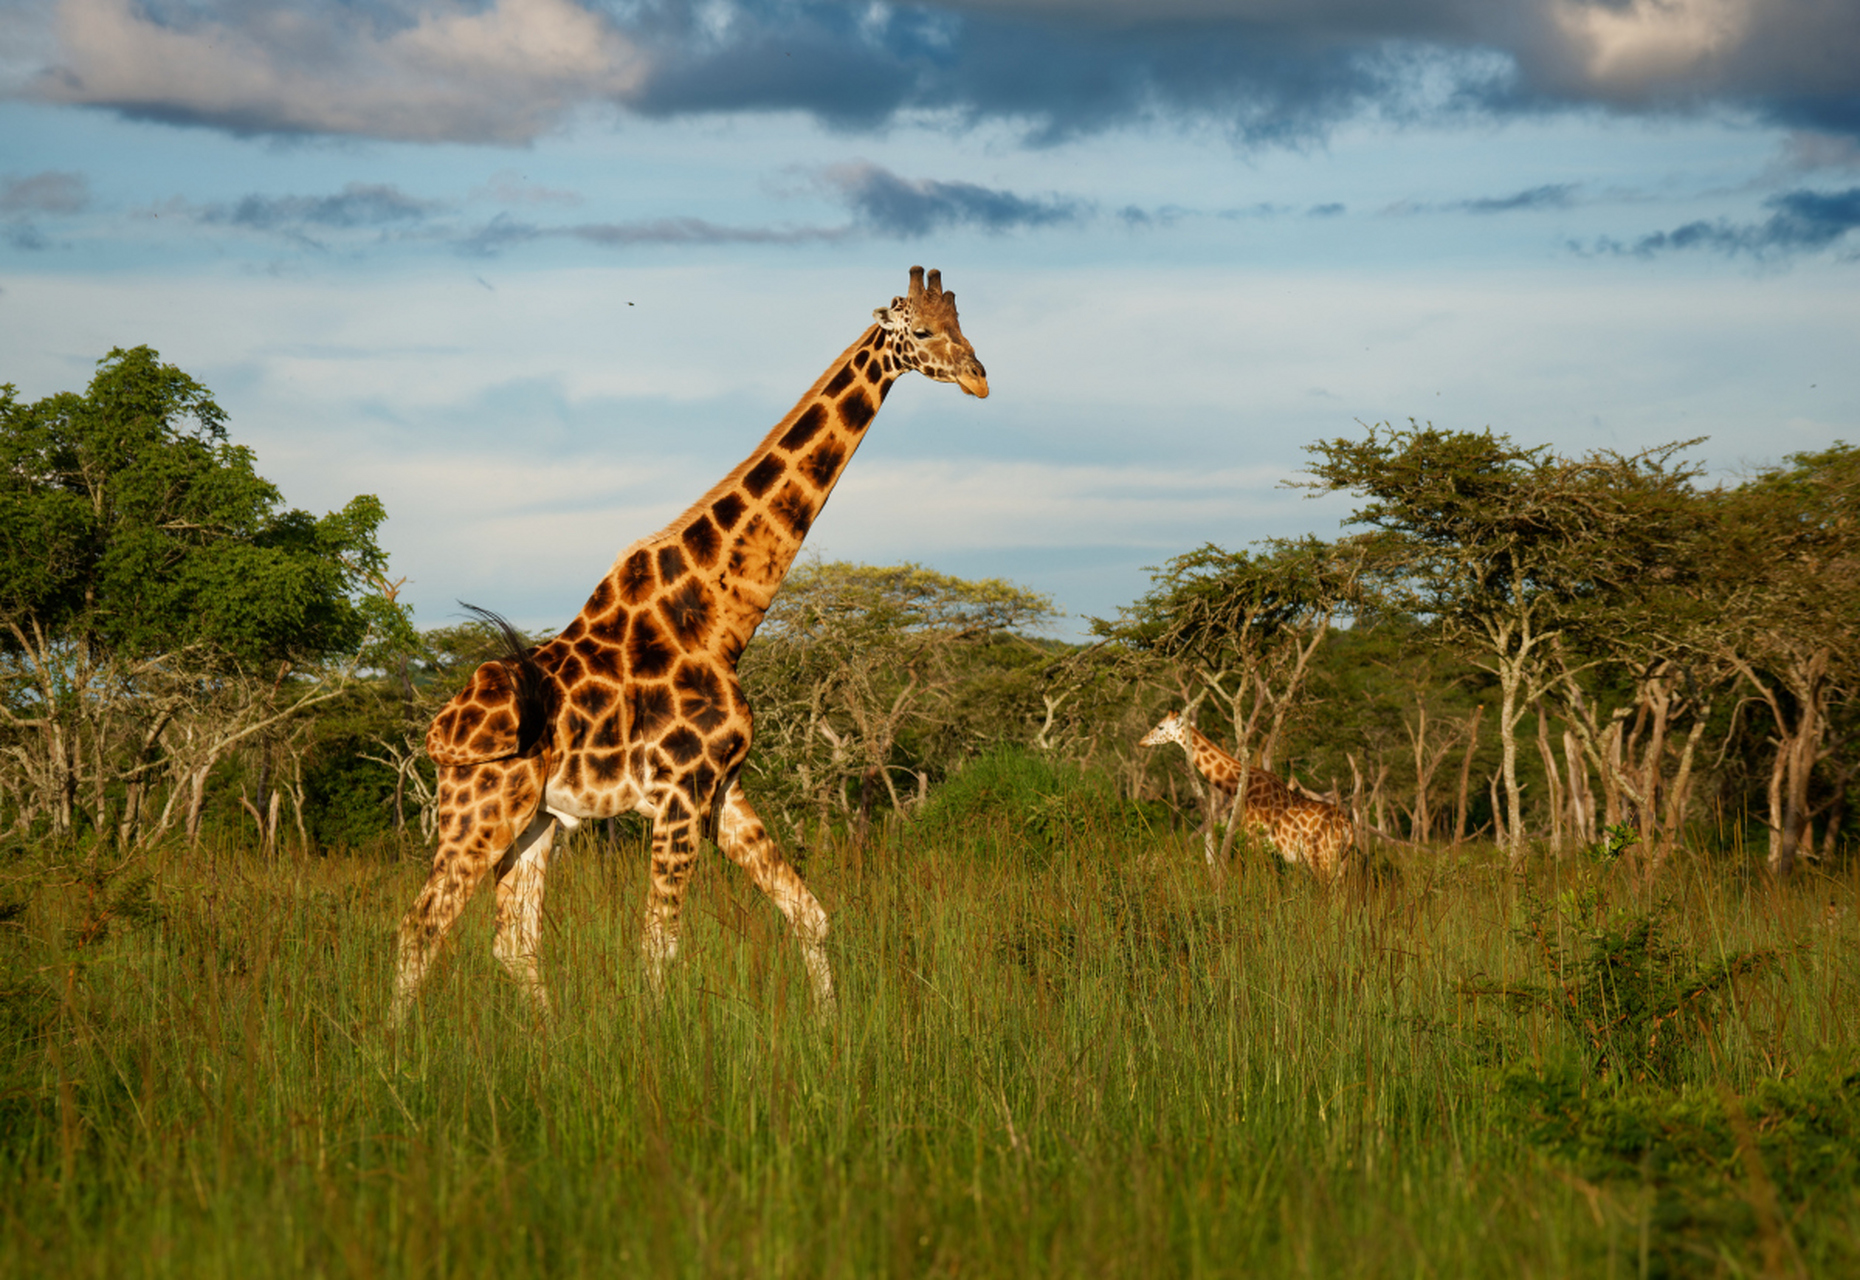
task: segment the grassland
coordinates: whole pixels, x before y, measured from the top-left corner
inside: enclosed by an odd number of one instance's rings
[[[490,958],[488,900],[474,905],[408,1025],[387,1020],[393,927],[425,873],[418,857],[295,855],[268,864],[242,849],[168,850],[117,867],[80,854],[14,849],[0,875],[0,1273],[19,1276],[519,1276],[1832,1275],[1860,1273],[1860,963],[1852,872],[1821,871],[1772,887],[1740,859],[1677,854],[1651,883],[1628,857],[1537,858],[1516,875],[1490,849],[1397,849],[1373,875],[1330,892],[1254,853],[1216,882],[1192,839],[1076,780],[1002,777],[863,847],[823,839],[804,868],[831,915],[841,1011],[821,1022],[780,919],[733,868],[709,858],[688,904],[683,955],[663,1000],[648,999],[636,953],[644,852],[576,834],[552,872],[543,964],[558,1010],[541,1021]]]

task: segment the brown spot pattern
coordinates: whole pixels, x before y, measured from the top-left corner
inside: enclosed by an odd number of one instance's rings
[[[677,582],[686,572],[686,564],[683,552],[679,546],[665,546],[658,551],[657,560],[660,578],[667,587]]]
[[[712,513],[721,529],[727,531],[733,528],[745,509],[745,502],[735,494],[726,494],[712,505]]]
[[[863,431],[877,413],[877,407],[863,389],[854,388],[840,401],[839,408],[841,416],[849,428],[855,432]]]
[[[820,490],[826,489],[839,472],[846,458],[846,450],[836,441],[831,439],[824,442],[803,460],[800,468],[803,474]]]
[[[773,454],[768,454],[744,476],[744,487],[749,493],[758,498],[762,497],[782,474],[786,466],[782,459]]]
[[[618,586],[621,597],[629,604],[638,604],[648,598],[656,589],[657,583],[652,570],[650,554],[642,549],[629,556],[620,568]]]
[[[706,516],[700,514],[696,519],[683,533],[682,540],[693,561],[700,567],[709,567],[715,561],[722,537],[715,524]]]

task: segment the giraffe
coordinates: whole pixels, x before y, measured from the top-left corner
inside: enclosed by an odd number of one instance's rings
[[[1333,881],[1345,868],[1345,859],[1354,847],[1355,830],[1350,819],[1334,805],[1298,793],[1264,768],[1256,765],[1247,770],[1247,789],[1243,812],[1248,827],[1264,836],[1287,863],[1304,863],[1323,881]],[[1172,741],[1182,744],[1195,768],[1230,800],[1237,790],[1242,764],[1194,728],[1181,714],[1171,711],[1139,743],[1151,747]]]
[[[553,835],[584,820],[638,811],[652,822],[651,872],[641,944],[654,992],[677,951],[680,907],[701,838],[713,840],[783,912],[798,939],[819,1009],[833,1008],[833,981],[825,951],[828,917],[746,800],[738,776],[752,739],[752,715],[737,677],[737,662],[849,459],[897,378],[911,369],[982,399],[989,394],[986,371],[960,330],[953,292],[943,291],[939,271],[911,267],[908,296],[895,297],[744,460],[666,528],[625,548],[574,619],[555,638],[528,650],[508,627],[509,656],[483,664],[431,723],[425,747],[438,768],[437,847],[429,877],[399,926],[395,1015],[404,1016],[443,938],[487,873],[495,873],[497,903],[493,954],[545,1012],[550,1005],[536,965],[544,887]]]

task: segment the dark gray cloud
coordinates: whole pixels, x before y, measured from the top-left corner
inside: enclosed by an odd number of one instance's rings
[[[1004,190],[959,181],[909,180],[871,163],[857,163],[829,168],[819,178],[849,207],[860,225],[877,234],[910,239],[948,228],[965,226],[994,232],[1080,222],[1091,209],[1078,199],[1056,196],[1029,198]]]
[[[13,215],[66,215],[81,212],[90,204],[89,180],[81,173],[49,170],[26,176],[6,175],[0,178],[0,214]]]
[[[1650,256],[1670,251],[1700,249],[1735,255],[1782,257],[1815,252],[1838,244],[1860,225],[1860,186],[1833,192],[1799,190],[1780,195],[1764,202],[1773,212],[1759,223],[1738,224],[1727,221],[1696,221],[1671,230],[1652,233],[1630,243],[1609,239],[1596,241],[1593,252]]]
[[[44,98],[245,132],[318,132],[429,140],[525,142],[591,101],[650,116],[739,111],[801,111],[848,130],[879,127],[902,113],[936,112],[956,126],[997,119],[1021,126],[1036,143],[1157,118],[1217,121],[1244,143],[1305,145],[1340,121],[1370,113],[1401,120],[1534,112],[1591,105],[1631,113],[1732,109],[1820,133],[1860,137],[1860,6],[1848,0],[1349,0],[958,0],[892,5],[820,0],[241,0],[57,0],[56,54],[27,89]]]
[[[198,215],[202,221],[267,231],[346,230],[415,225],[442,207],[442,203],[409,196],[393,185],[349,182],[339,194],[319,196],[281,196],[247,195],[233,204],[209,206]]]
[[[1393,47],[1377,39],[1340,38],[1294,23],[1264,22],[1236,10],[1186,20],[1132,3],[1113,14],[1073,11],[1073,6],[925,5],[885,9],[807,0],[742,0],[726,5],[729,23],[718,33],[718,4],[669,0],[651,6],[632,32],[650,56],[641,88],[626,105],[649,116],[732,110],[791,109],[810,112],[835,126],[854,129],[878,126],[902,111],[938,111],[959,124],[999,118],[1021,125],[1032,143],[1048,142],[1136,121],[1189,116],[1217,119],[1247,142],[1316,142],[1335,123],[1379,104],[1402,104],[1406,83],[1454,56],[1448,51]]]
[[[1381,210],[1384,215],[1402,216],[1449,212],[1459,212],[1485,215],[1573,208],[1582,183],[1557,183],[1536,186],[1507,195],[1492,197],[1474,197],[1442,202],[1403,200],[1390,205]]]
[[[10,247],[27,252],[42,252],[52,247],[51,243],[36,226],[27,221],[0,223],[0,236]]]
[[[1446,206],[1468,212],[1486,214],[1568,208],[1573,204],[1578,184],[1561,183],[1537,186],[1505,197],[1469,199]]]

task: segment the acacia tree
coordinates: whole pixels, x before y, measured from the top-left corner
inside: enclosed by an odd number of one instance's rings
[[[181,806],[195,828],[207,771],[234,745],[333,694],[334,683],[320,665],[333,653],[355,654],[374,624],[404,629],[405,613],[370,589],[386,565],[374,534],[385,514],[376,498],[364,495],[321,519],[284,506],[276,488],[256,473],[252,451],[228,442],[224,414],[206,388],[144,346],[108,354],[84,394],[62,393],[25,405],[10,384],[0,393],[0,717],[13,733],[17,816],[44,816],[54,834],[70,837],[83,817],[105,843],[136,840],[152,786],[165,776],[174,786],[157,825],[165,827]]]
[[[1378,587],[1396,608],[1428,620],[1442,641],[1460,646],[1469,663],[1491,673],[1499,685],[1498,732],[1507,812],[1505,838],[1514,860],[1524,853],[1524,820],[1518,776],[1518,728],[1535,703],[1574,670],[1555,661],[1558,643],[1600,603],[1639,589],[1642,577],[1657,570],[1684,536],[1678,514],[1694,496],[1691,483],[1697,469],[1673,459],[1690,441],[1624,455],[1602,450],[1574,460],[1553,455],[1548,446],[1520,447],[1504,434],[1445,431],[1411,422],[1406,429],[1377,424],[1362,440],[1340,438],[1311,445],[1313,489],[1352,491],[1369,499],[1350,519],[1378,531],[1368,539]]]
[[[1841,766],[1857,733],[1838,728],[1836,710],[1860,674],[1860,450],[1838,442],[1827,450],[1790,455],[1785,465],[1766,469],[1749,482],[1719,494],[1713,531],[1718,607],[1710,634],[1769,718],[1773,745],[1766,787],[1769,834],[1768,866],[1777,875],[1789,874],[1798,855],[1814,850],[1814,819],[1842,804],[1851,769]],[[1830,783],[1818,803],[1812,791],[1818,775]]]
[[[836,810],[863,827],[881,796],[894,808],[904,807],[898,777],[912,776],[920,795],[927,785],[925,755],[954,758],[976,747],[977,715],[965,714],[978,699],[990,703],[983,735],[995,738],[1001,720],[1027,718],[1003,704],[1034,699],[1031,671],[1043,654],[1025,635],[1056,615],[1049,598],[999,579],[968,581],[914,564],[885,566],[809,561],[792,570],[738,667],[756,715],[756,747],[749,764],[764,787],[810,806],[824,823]],[[907,735],[919,749],[906,756],[900,746]]]

